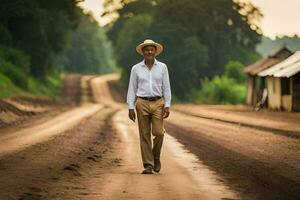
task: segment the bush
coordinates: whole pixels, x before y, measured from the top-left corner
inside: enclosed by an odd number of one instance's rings
[[[27,81],[26,74],[21,70],[11,63],[4,60],[0,58],[0,72],[6,76],[17,86],[23,89],[27,89]]]
[[[241,84],[239,84],[233,79],[226,76],[216,76],[211,80],[210,80],[206,78],[200,82],[202,82],[201,90],[197,89],[192,91],[191,96],[190,98],[192,102],[196,103],[213,104],[239,104],[244,102],[245,100],[246,89],[245,85]]]
[[[226,76],[235,80],[236,82],[241,83],[245,82],[246,78],[246,77],[245,73],[242,72],[244,65],[238,61],[229,61],[225,66],[225,76]]]
[[[10,79],[3,74],[0,73],[0,98],[3,98],[15,96],[29,96],[29,94],[24,91],[23,91],[14,85]]]
[[[31,77],[28,78],[28,91],[34,94],[39,95],[46,95],[53,98],[56,97],[60,89],[61,85],[61,81],[63,77],[59,74],[54,74],[56,75],[48,76],[45,82],[35,79]]]
[[[45,88],[46,89],[45,93],[49,96],[53,98],[56,97],[60,97],[56,94],[58,94],[61,88],[62,81],[63,77],[63,75],[58,74],[54,74],[52,75],[47,77]]]
[[[41,93],[41,89],[40,88],[42,84],[41,82],[36,79],[32,78],[33,77],[28,77],[27,82],[28,80],[28,91],[34,94],[39,94]]]
[[[27,74],[29,74],[30,59],[28,55],[19,49],[15,48],[8,47],[6,46],[0,45],[0,58],[1,58],[7,62],[8,62],[16,66],[18,69]]]

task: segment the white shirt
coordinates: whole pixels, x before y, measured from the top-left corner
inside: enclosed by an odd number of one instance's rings
[[[171,90],[170,86],[168,70],[166,64],[160,62],[155,59],[155,61],[151,70],[146,66],[144,60],[137,64],[132,67],[130,77],[127,98],[128,109],[134,109],[134,106],[137,96],[144,97],[149,97],[160,96],[164,98],[164,107],[170,107],[171,99]]]

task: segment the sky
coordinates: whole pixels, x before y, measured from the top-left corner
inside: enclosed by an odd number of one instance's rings
[[[291,35],[298,34],[300,37],[300,0],[251,0],[254,5],[260,9],[264,16],[264,17],[261,21],[260,27],[262,28],[263,34],[272,38],[273,38],[277,35]]]
[[[110,22],[110,19],[109,19],[102,17],[101,16],[101,15],[103,11],[103,1],[101,0],[85,0],[77,5],[79,5],[81,7],[87,12],[91,12],[96,20],[97,20],[100,26],[103,26]]]
[[[243,0],[246,1],[251,1],[254,5],[260,9],[264,16],[261,21],[260,26],[262,30],[264,35],[274,39],[277,36],[288,35],[292,35],[296,34],[300,36],[300,0]],[[103,11],[102,4],[102,0],[86,0],[79,5],[87,11],[92,12],[95,18],[99,23],[102,26],[108,23],[111,19],[100,17],[100,16]]]

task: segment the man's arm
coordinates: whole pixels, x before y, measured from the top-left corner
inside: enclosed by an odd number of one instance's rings
[[[127,95],[127,101],[129,112],[129,118],[133,121],[135,121],[135,114],[134,110],[136,97],[137,87],[137,78],[134,66],[131,71],[129,83]]]
[[[167,118],[169,116],[170,112],[169,110],[171,102],[171,90],[169,78],[169,74],[168,71],[167,66],[165,66],[165,70],[163,76],[163,89],[164,105],[164,118]]]

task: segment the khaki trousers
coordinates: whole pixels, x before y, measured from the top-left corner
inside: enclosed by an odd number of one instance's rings
[[[140,141],[140,145],[142,157],[142,159],[144,166],[149,164],[154,166],[154,159],[160,159],[161,150],[165,131],[163,121],[163,117],[164,103],[162,98],[158,100],[154,101],[150,101],[139,98],[137,98],[136,105],[137,117],[138,121]],[[153,148],[152,145],[151,134],[154,136],[153,141]]]

